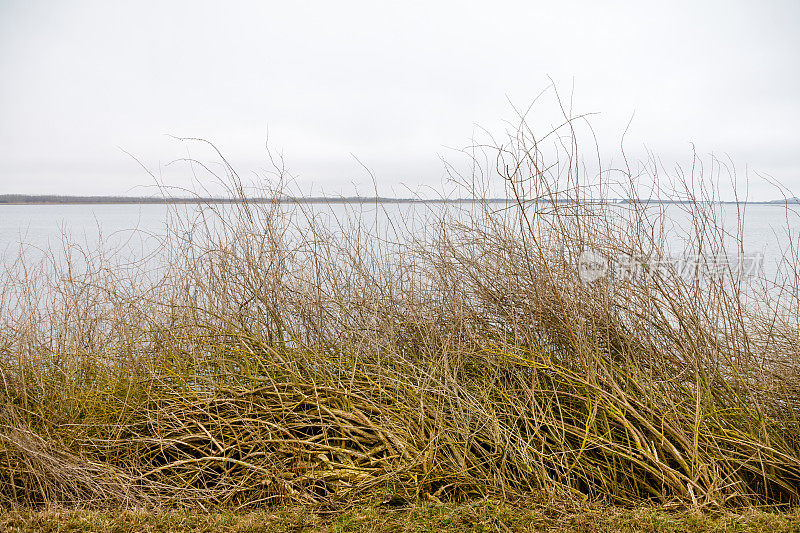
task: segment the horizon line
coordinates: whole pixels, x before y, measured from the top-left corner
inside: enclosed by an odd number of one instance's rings
[[[486,202],[495,203],[504,202],[517,203],[518,199],[501,197],[479,198],[470,197],[448,198],[425,198],[403,197],[363,196],[317,196],[239,197],[190,197],[90,195],[29,194],[10,193],[0,195],[0,205],[48,205],[105,204],[192,204],[215,203],[367,203],[375,202],[384,203],[471,203]],[[623,204],[629,203],[676,204],[707,203],[714,204],[773,204],[800,203],[800,198],[793,197],[773,200],[752,200],[748,201],[724,200],[701,200],[679,199],[672,200],[639,198],[588,198],[579,200],[572,198],[563,199],[555,198],[539,198],[539,200],[554,201],[558,203],[573,203],[577,202]],[[521,199],[525,204],[537,199]]]

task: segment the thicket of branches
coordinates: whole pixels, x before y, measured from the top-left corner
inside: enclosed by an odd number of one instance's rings
[[[302,204],[252,203],[230,165],[218,176],[239,200],[236,205],[205,205],[199,210],[176,207],[158,255],[159,268],[119,264],[89,249],[84,256],[51,254],[49,262],[7,264],[0,288],[0,502],[4,505],[128,505],[255,506],[287,502],[354,502],[387,494],[408,500],[456,500],[488,495],[512,499],[543,495],[633,504],[648,501],[705,507],[797,504],[800,493],[797,260],[790,254],[778,285],[730,271],[721,277],[689,278],[672,269],[651,269],[646,275],[582,280],[579,261],[586,250],[606,259],[626,257],[651,265],[666,257],[664,206],[629,203],[623,206],[588,200],[603,196],[604,177],[587,189],[572,119],[538,139],[523,119],[507,138],[471,149],[473,172],[452,177],[476,197],[473,205],[441,209],[425,206],[425,223],[386,215],[382,226],[358,209],[338,220]],[[652,190],[662,199],[677,199],[689,225],[684,239],[695,257],[741,252],[742,227],[724,228],[711,188],[698,188],[699,169]],[[487,202],[490,180],[501,180],[509,205]],[[626,170],[618,180],[635,197],[642,176]],[[285,194],[278,188],[258,191],[260,196]]]

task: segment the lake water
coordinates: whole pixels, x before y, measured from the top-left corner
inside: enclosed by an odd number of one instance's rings
[[[62,254],[65,242],[70,242],[90,251],[98,251],[100,241],[104,250],[114,250],[118,256],[131,260],[142,259],[157,248],[160,239],[166,232],[170,210],[196,212],[198,206],[136,205],[0,205],[0,264],[8,265],[17,260],[23,250],[26,258],[32,259],[46,250],[54,251],[55,255]],[[769,274],[774,273],[782,255],[794,245],[800,232],[800,215],[782,205],[751,204],[747,206],[742,221],[744,253],[763,256],[764,270]],[[394,203],[377,205],[373,204],[302,204],[307,216],[319,217],[324,225],[345,219],[354,213],[383,232],[401,219],[410,227],[412,233],[425,231],[431,220],[440,210],[469,210],[469,204],[441,204]],[[683,234],[688,226],[688,217],[681,206],[671,205],[666,207],[667,217],[672,224],[669,239],[671,248],[681,254]],[[738,215],[736,205],[719,206],[721,219],[728,228],[735,229]],[[285,209],[299,209],[296,205]],[[221,209],[233,209],[230,205]]]

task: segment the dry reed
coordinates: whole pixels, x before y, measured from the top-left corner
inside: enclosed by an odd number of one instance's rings
[[[592,248],[605,257],[647,258],[649,265],[665,257],[663,205],[626,204],[623,217],[618,206],[588,201],[602,188],[586,188],[572,120],[537,140],[523,119],[506,141],[468,151],[476,164],[474,174],[453,177],[475,197],[468,210],[430,209],[422,232],[412,228],[414,221],[391,219],[376,229],[367,215],[352,208],[347,219],[324,219],[311,207],[281,203],[252,203],[232,168],[222,160],[237,206],[204,205],[197,211],[177,207],[157,256],[160,268],[121,264],[106,256],[51,256],[49,261],[7,267],[0,288],[0,505],[68,504],[82,506],[255,506],[286,502],[333,504],[382,497],[404,500],[455,500],[485,496],[519,498],[537,494],[631,504],[647,501],[711,508],[795,505],[800,497],[797,275],[782,280],[779,294],[753,306],[753,282],[734,277],[689,281],[669,269],[629,279],[582,280],[577,266],[581,253]],[[725,233],[708,188],[656,189],[662,200],[679,198],[691,224],[686,239],[700,258],[741,243],[741,232]],[[505,206],[487,200],[487,180],[500,179],[510,200]],[[638,176],[625,172],[631,196]],[[555,157],[542,147],[555,138]]]

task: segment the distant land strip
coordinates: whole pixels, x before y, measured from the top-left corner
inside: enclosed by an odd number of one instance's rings
[[[244,201],[248,203],[416,203],[467,203],[477,201],[470,198],[442,199],[399,198],[387,197],[293,197],[289,196],[277,197],[250,197],[244,198],[216,197],[136,197],[114,196],[77,196],[43,195],[3,194],[0,197],[0,204],[223,204],[240,203]],[[510,200],[499,198],[485,199],[490,202],[505,202]]]
[[[297,197],[285,196],[276,198],[270,197],[233,198],[227,197],[138,197],[116,196],[84,196],[48,195],[0,194],[0,205],[34,205],[103,204],[232,204],[244,202],[251,203],[325,203],[336,204],[359,203],[474,203],[478,202],[501,203],[516,203],[516,200],[509,198],[457,198],[453,199],[441,198],[436,199],[380,197],[335,197],[331,196],[319,197]],[[587,203],[613,203],[680,204],[705,203],[734,204],[738,202],[732,201],[697,202],[690,200],[625,199],[612,198],[608,199],[586,199]],[[768,201],[746,201],[737,203],[755,204],[800,204],[800,198],[791,198]],[[559,203],[574,203],[575,199],[545,199]]]

